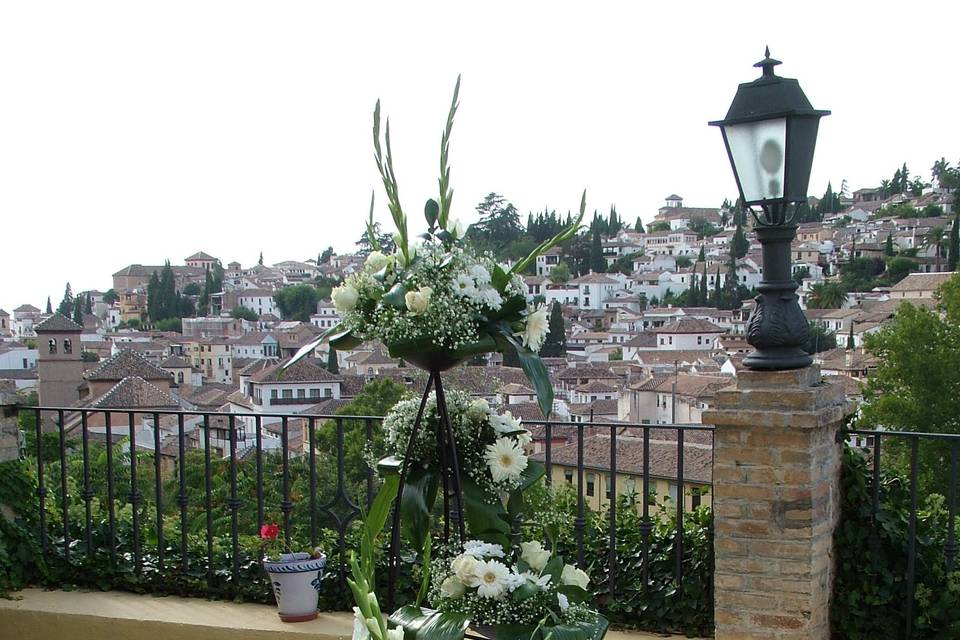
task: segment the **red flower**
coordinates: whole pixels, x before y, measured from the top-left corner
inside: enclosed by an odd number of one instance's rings
[[[276,540],[279,534],[280,529],[278,525],[274,523],[261,525],[260,534],[261,539],[268,540]]]

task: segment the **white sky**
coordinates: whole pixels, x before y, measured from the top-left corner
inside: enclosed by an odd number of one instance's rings
[[[262,249],[266,262],[315,257],[326,246],[352,251],[377,178],[371,152],[371,112],[378,96],[391,120],[401,200],[418,224],[426,197],[435,197],[440,133],[457,73],[462,73],[461,107],[452,140],[454,215],[473,221],[475,204],[490,190],[504,194],[525,215],[546,205],[564,212],[577,206],[581,189],[588,189],[588,210],[616,205],[625,220],[650,219],[667,195],[676,191],[689,206],[717,206],[736,191],[719,133],[705,122],[723,117],[739,83],[756,78],[755,63],[768,43],[781,75],[797,78],[815,107],[834,110],[822,123],[810,192],[815,195],[846,178],[852,189],[876,184],[903,162],[926,177],[935,158],[960,159],[959,95],[954,66],[960,5],[952,2],[848,2],[498,3],[164,1],[3,2],[0,15],[0,308],[59,301],[68,279],[76,290],[110,288],[111,274],[129,263],[159,264],[168,257],[175,265],[197,249],[250,266]],[[390,225],[380,188],[376,217]]]

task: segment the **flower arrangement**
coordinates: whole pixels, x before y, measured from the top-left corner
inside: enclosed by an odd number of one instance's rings
[[[521,486],[531,466],[523,447],[531,442],[531,433],[508,411],[498,413],[483,399],[474,400],[467,394],[455,391],[446,392],[447,409],[454,437],[458,443],[459,465],[461,474],[474,483],[492,499],[498,499],[503,494]],[[388,453],[402,459],[406,455],[421,399],[408,399],[396,404],[383,420],[384,437]],[[437,409],[435,393],[431,393],[427,401],[423,421],[410,455],[418,468],[435,468],[440,464],[438,444],[435,434],[440,420]]]
[[[579,216],[561,232],[537,246],[528,256],[511,265],[498,264],[492,256],[473,250],[466,241],[463,225],[450,217],[453,191],[450,187],[449,142],[458,100],[460,82],[458,78],[441,142],[439,200],[428,199],[423,212],[428,226],[419,243],[410,242],[407,217],[399,198],[387,121],[382,145],[379,100],[374,111],[374,156],[396,229],[392,253],[380,245],[373,220],[374,201],[372,197],[366,231],[372,249],[361,270],[332,291],[332,300],[343,321],[301,349],[286,366],[310,354],[325,339],[337,350],[349,350],[368,340],[380,340],[392,355],[434,372],[478,354],[514,350],[537,395],[542,413],[550,415],[554,395],[545,366],[537,355],[548,332],[547,310],[532,303],[520,274],[542,253],[577,234],[585,211],[585,192],[581,199]]]
[[[498,637],[534,638],[559,637],[584,640],[603,637],[607,627],[606,619],[587,606],[589,578],[585,572],[555,556],[538,541],[523,542],[517,551],[508,554],[501,545],[475,540],[465,542],[462,551],[442,554],[432,561],[429,600],[440,614],[470,619],[473,628],[491,627]]]

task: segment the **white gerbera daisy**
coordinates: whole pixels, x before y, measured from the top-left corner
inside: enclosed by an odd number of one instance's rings
[[[518,478],[527,466],[527,457],[519,443],[509,438],[502,437],[497,439],[494,444],[487,445],[485,457],[494,482]]]
[[[465,273],[461,273],[454,278],[452,285],[454,291],[460,295],[472,298],[478,293],[472,277]]]
[[[498,435],[515,432],[521,430],[521,420],[513,417],[511,411],[507,411],[500,415],[491,415],[489,419],[490,425]]]
[[[509,569],[502,563],[496,560],[489,560],[478,563],[476,574],[469,586],[477,588],[477,592],[480,597],[489,598],[500,598],[506,591],[510,575]]]

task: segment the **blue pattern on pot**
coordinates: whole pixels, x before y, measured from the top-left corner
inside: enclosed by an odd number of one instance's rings
[[[281,619],[307,619],[316,615],[318,595],[324,575],[323,570],[326,564],[326,558],[323,554],[318,558],[311,558],[309,553],[294,553],[290,554],[282,554],[279,561],[264,559],[263,566],[270,576]]]

